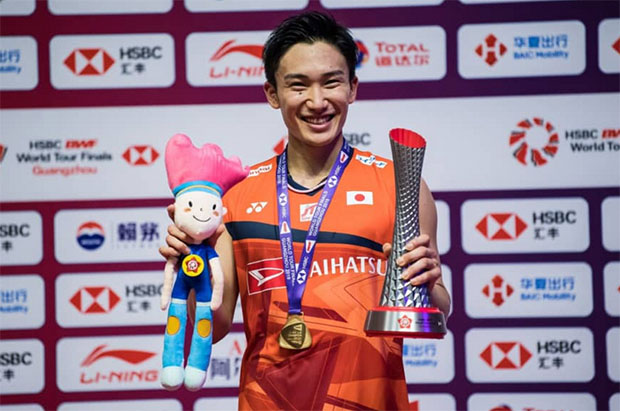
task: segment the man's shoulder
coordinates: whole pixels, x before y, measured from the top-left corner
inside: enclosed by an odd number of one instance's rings
[[[392,160],[369,151],[365,151],[355,148],[354,149],[353,154],[352,163],[359,166],[363,166],[370,167],[378,171],[381,170],[389,171],[393,168],[393,164]]]

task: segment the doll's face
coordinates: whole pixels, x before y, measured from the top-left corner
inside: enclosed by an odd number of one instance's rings
[[[175,224],[183,231],[196,240],[201,241],[212,236],[221,223],[226,210],[222,205],[222,201],[220,197],[203,191],[190,191],[177,197],[175,201]]]

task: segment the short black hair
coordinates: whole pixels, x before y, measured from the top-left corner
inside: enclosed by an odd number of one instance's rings
[[[270,34],[264,46],[262,57],[267,81],[275,87],[276,85],[275,75],[282,57],[291,47],[299,43],[311,44],[321,41],[336,47],[345,58],[349,71],[349,82],[354,78],[358,51],[356,43],[348,29],[337,22],[331,16],[315,11],[311,11],[287,18]]]

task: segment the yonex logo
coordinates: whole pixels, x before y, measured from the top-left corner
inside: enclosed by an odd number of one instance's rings
[[[512,213],[491,213],[486,215],[477,223],[476,228],[484,237],[490,240],[516,240],[523,232],[527,228],[527,224],[516,214]]]
[[[497,39],[493,34],[489,34],[484,40],[484,44],[480,44],[476,47],[475,52],[478,56],[482,57],[489,66],[493,66],[507,51],[506,46]]]
[[[517,124],[517,130],[513,130],[510,136],[509,145],[516,148],[513,152],[514,157],[523,165],[530,163],[537,167],[546,164],[548,160],[556,155],[559,145],[559,137],[553,125],[541,118],[535,117],[531,119],[525,119]],[[535,135],[542,133],[544,141],[541,148],[539,144],[532,144],[531,140]],[[528,145],[528,134],[530,134],[530,142]]]
[[[115,61],[104,49],[98,48],[75,49],[64,61],[65,66],[75,74],[79,76],[86,75],[102,75],[106,73],[115,62]]]
[[[268,203],[269,202],[254,202],[250,204],[250,205],[246,210],[246,214],[250,214],[254,212],[259,213],[263,210]]]
[[[519,369],[523,367],[532,356],[525,346],[518,342],[493,342],[486,347],[480,355],[483,361],[487,363],[492,369]]]
[[[152,146],[148,145],[135,145],[126,149],[122,156],[130,165],[139,166],[148,165],[152,164],[156,161],[159,156],[159,153]]]
[[[105,286],[99,287],[82,287],[71,297],[70,302],[79,312],[86,314],[97,314],[110,312],[118,303],[120,301],[120,297],[109,287]]]
[[[514,290],[512,286],[506,282],[504,280],[500,275],[495,275],[491,280],[490,284],[485,285],[482,290],[483,294],[487,297],[491,299],[494,304],[499,307],[506,301],[506,298],[513,294]]]
[[[106,350],[107,345],[104,344],[97,347],[87,356],[81,364],[82,367],[86,367],[91,365],[99,360],[103,358],[115,358],[127,363],[135,365],[139,364],[147,360],[156,355],[156,353],[152,352],[136,350]]]
[[[210,59],[210,61],[217,61],[221,59],[227,55],[233,53],[244,53],[262,60],[263,45],[253,45],[249,44],[241,45],[234,45],[236,40],[234,39],[225,42],[214,54]]]

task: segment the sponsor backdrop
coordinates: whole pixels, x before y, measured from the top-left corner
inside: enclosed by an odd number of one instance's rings
[[[233,330],[214,350],[205,388],[196,393],[163,391],[158,384],[165,316],[158,307],[164,265],[157,252],[169,223],[164,207],[171,202],[162,159],[165,141],[176,132],[188,133],[197,143],[215,142],[250,165],[283,149],[286,132],[279,115],[264,102],[261,51],[266,35],[282,18],[302,10],[326,10],[351,27],[359,47],[359,100],[352,106],[344,137],[354,146],[390,157],[387,133],[393,127],[413,128],[429,140],[423,174],[437,197],[440,249],[445,280],[453,295],[453,311],[445,340],[404,340],[403,356],[412,410],[569,410],[620,409],[620,55],[620,13],[617,1],[385,0],[108,0],[0,0],[0,331],[0,409],[186,410],[235,408],[241,357],[246,345],[238,309]],[[332,268],[346,276],[357,270],[354,264],[332,261]],[[247,213],[260,213],[267,204],[248,197]],[[383,166],[375,156],[355,158],[371,168]],[[365,193],[359,203],[372,206],[374,193]]]

